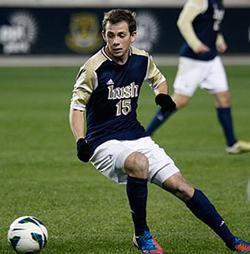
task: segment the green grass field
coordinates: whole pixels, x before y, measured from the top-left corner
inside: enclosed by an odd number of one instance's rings
[[[78,70],[78,67],[48,68],[0,68],[0,229],[0,253],[13,253],[8,245],[6,237],[9,224],[17,217],[25,215],[32,215],[41,219],[47,226],[49,233],[49,242],[43,253],[55,254],[84,253],[104,254],[139,253],[133,246],[131,241],[133,230],[124,187],[115,184],[102,176],[89,164],[83,164],[76,158],[74,140],[68,124],[68,110],[74,78]],[[213,202],[235,234],[250,241],[250,203],[247,196],[247,186],[250,175],[250,153],[231,157],[225,153],[225,142],[216,118],[212,97],[204,91],[197,91],[189,106],[176,114],[153,137],[171,156],[182,170],[185,177],[196,186],[202,189]],[[155,186],[149,185],[148,220],[153,233],[169,254],[222,254],[231,253],[224,246],[223,242],[206,226],[198,221],[194,217],[179,200]],[[227,66],[227,70],[233,99],[233,113],[236,132],[239,138],[250,140],[250,66]],[[138,114],[140,120],[145,126],[149,122],[155,111],[153,94],[146,85],[142,92]],[[175,67],[162,67],[171,85],[176,71]]]

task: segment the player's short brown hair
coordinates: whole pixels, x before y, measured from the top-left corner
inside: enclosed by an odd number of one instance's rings
[[[127,22],[128,24],[130,34],[136,31],[136,25],[135,12],[125,9],[113,9],[109,11],[104,13],[104,17],[102,23],[102,27],[103,31],[105,31],[107,22],[110,22],[111,24],[115,24],[120,22],[123,21]]]

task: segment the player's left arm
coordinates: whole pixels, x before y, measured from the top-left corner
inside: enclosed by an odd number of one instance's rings
[[[224,38],[222,34],[220,33],[218,33],[216,41],[216,47],[218,51],[218,52],[223,53],[228,49],[226,48],[228,48]]]
[[[176,109],[176,105],[169,94],[168,93],[168,85],[166,80],[162,73],[160,71],[155,64],[152,58],[153,57],[149,57],[148,63],[148,67],[146,79],[150,86],[153,90],[156,95],[155,100],[156,104],[160,106],[163,113],[164,112],[169,111],[173,111]]]
[[[167,111],[173,111],[176,109],[176,105],[172,98],[171,97],[168,93],[168,86],[166,81],[165,81],[161,83],[160,83],[154,91],[156,95],[155,100],[156,104],[160,106],[161,108],[162,113],[166,112]]]

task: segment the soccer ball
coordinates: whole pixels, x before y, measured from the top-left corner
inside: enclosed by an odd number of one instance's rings
[[[9,243],[12,247],[17,253],[37,253],[41,251],[45,246],[47,242],[48,238],[48,232],[45,226],[41,221],[36,218],[32,216],[24,216],[18,218],[12,222],[9,228],[7,237]]]

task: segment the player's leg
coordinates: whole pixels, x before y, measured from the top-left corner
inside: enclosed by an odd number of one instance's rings
[[[146,156],[139,152],[132,152],[126,159],[124,164],[124,168],[128,175],[127,180],[127,194],[130,206],[135,229],[135,234],[133,240],[134,244],[144,253],[164,254],[164,250],[163,249],[152,236],[146,222],[146,208],[148,191],[147,187],[148,177],[149,162]]]
[[[248,252],[250,247],[249,243],[240,240],[233,235],[228,228],[223,219],[202,191],[194,188],[183,177],[171,158],[167,155],[165,151],[161,148],[149,137],[142,139],[142,145],[136,148],[141,151],[147,156],[149,163],[149,180],[153,183],[172,193],[177,197],[182,200],[195,216],[205,223],[217,233],[223,240],[230,249],[239,251],[240,252]]]
[[[97,147],[93,155],[90,160],[97,170],[101,172],[105,176],[118,183],[127,183],[126,189],[135,229],[134,242],[137,247],[144,253],[164,254],[164,250],[155,240],[152,236],[147,225],[146,218],[147,189],[148,177],[148,160],[146,156],[139,152],[136,152],[137,147],[136,146],[137,141],[125,141],[111,140]]]
[[[231,232],[224,220],[213,205],[202,191],[194,188],[184,179],[180,172],[178,172],[163,182],[162,187],[166,190],[170,192],[183,201],[190,210],[195,216],[206,224],[225,242],[226,246],[232,250],[235,250],[239,252],[250,252],[250,243],[245,242],[235,237]]]
[[[232,116],[231,112],[230,99],[230,95],[229,91],[222,91],[224,92],[219,92],[214,94],[215,99],[215,103],[216,107],[217,115],[219,122],[222,127],[226,140],[227,146],[231,146],[237,142],[234,132]]]
[[[215,208],[207,198],[203,192],[199,190],[192,187],[183,177],[181,173],[177,173],[163,183],[163,188],[173,194],[180,199],[185,202],[186,205],[191,211],[194,215],[205,223],[217,233],[227,244],[231,244],[234,238],[221,216],[218,213]]]
[[[148,189],[147,190],[148,174],[148,161],[146,157],[142,154],[137,152],[133,152],[126,159],[124,164],[124,168],[128,175],[126,188],[132,216],[134,224],[135,230],[135,235],[143,235],[143,231],[148,230],[148,228],[146,221],[146,208]]]
[[[186,106],[188,103],[191,97],[175,93],[172,95],[172,99],[175,101],[176,105],[176,109],[173,111],[167,111],[163,113],[162,114],[161,109],[158,110],[153,118],[149,124],[146,129],[146,133],[147,131],[148,135],[152,135],[165,121],[179,109]]]
[[[112,140],[107,142],[106,142],[96,148],[93,155],[90,160],[97,170],[107,177],[116,182],[121,183],[127,183],[126,190],[127,188],[127,194],[132,213],[135,229],[135,234],[141,234],[148,229],[146,221],[146,211],[147,193],[148,171],[148,159],[142,154],[129,147],[128,145],[124,144],[124,142],[116,140]]]
[[[234,237],[229,230],[223,220],[214,207],[206,197],[201,191],[192,187],[183,177],[177,168],[166,153],[162,154],[160,151],[154,150],[159,154],[157,158],[161,158],[165,157],[168,162],[165,166],[160,168],[159,166],[156,161],[153,161],[153,159],[150,159],[149,162],[152,168],[159,168],[153,176],[151,181],[169,192],[173,194],[177,197],[182,200],[195,216],[205,223],[210,227],[229,245],[234,241]],[[149,176],[154,169],[149,168]],[[153,156],[149,158],[154,158]],[[176,170],[173,169],[176,168]]]
[[[242,141],[238,141],[236,138],[234,133],[233,122],[230,103],[230,95],[229,91],[224,91],[226,92],[219,92],[214,94],[215,98],[216,107],[217,113],[218,118],[223,130],[227,145],[226,151],[230,154],[238,154],[242,152],[249,152],[250,150],[250,143],[248,142]]]
[[[220,58],[218,56],[210,62],[210,71],[208,76],[202,87],[208,89],[213,95],[214,93],[216,110],[218,119],[223,131],[226,141],[227,146],[226,151],[230,154],[238,154],[238,153],[250,151],[250,143],[242,141],[237,141],[237,139],[234,132],[233,121],[231,110],[231,102],[230,93],[228,89],[228,83],[224,68]]]

